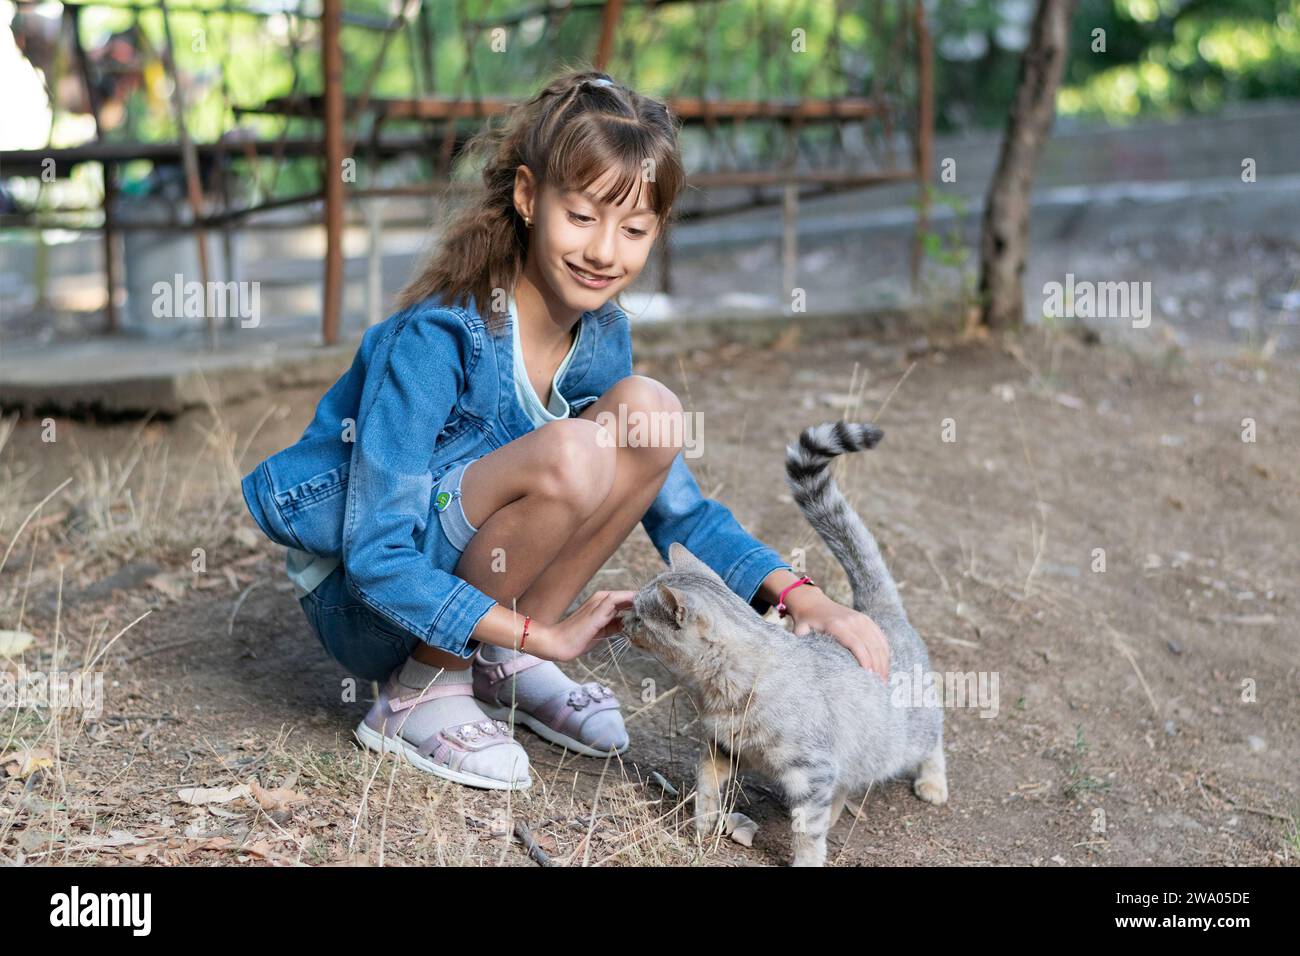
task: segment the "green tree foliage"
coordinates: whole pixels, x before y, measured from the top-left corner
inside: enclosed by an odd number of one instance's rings
[[[1121,122],[1141,116],[1207,112],[1233,101],[1293,97],[1300,93],[1300,0],[1081,0],[1074,24],[1067,75],[1058,99],[1061,114]],[[1004,119],[1014,85],[1025,34],[1034,6],[1032,0],[940,0],[935,10],[936,98],[940,127],[997,125]]]

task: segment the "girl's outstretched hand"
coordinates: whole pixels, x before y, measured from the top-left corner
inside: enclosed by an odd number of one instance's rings
[[[599,642],[619,633],[622,627],[620,612],[632,608],[636,591],[596,591],[572,614],[556,624],[539,626],[534,621],[530,626],[530,634],[524,650],[540,658],[555,661],[569,661],[583,655]]]
[[[809,603],[806,597],[797,609],[790,607],[789,613],[795,624],[794,633],[800,636],[814,630],[830,634],[836,641],[849,650],[863,667],[872,670],[888,683],[890,659],[890,651],[887,638],[870,617],[852,608],[846,607],[817,592],[809,592],[820,595]]]

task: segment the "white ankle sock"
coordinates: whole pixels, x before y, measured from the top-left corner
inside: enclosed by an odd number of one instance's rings
[[[530,712],[561,693],[575,689],[580,686],[561,671],[554,662],[544,661],[514,675],[515,684],[512,690],[509,678],[498,692],[499,700],[508,705],[512,700],[519,709]],[[598,750],[622,749],[628,740],[621,713],[615,709],[593,714],[582,726],[582,742]],[[482,644],[482,653],[487,660],[497,663],[514,659],[520,652],[494,645]]]
[[[472,695],[458,695],[433,699],[416,705],[399,718],[397,727],[390,730],[399,732],[401,737],[418,746],[447,726],[490,720]],[[491,778],[507,780],[527,776],[528,762],[526,751],[515,741],[508,745],[492,747],[469,755],[462,766],[463,770]],[[457,671],[423,663],[410,656],[397,674],[397,682],[404,688],[418,692],[433,686],[463,684],[472,684],[473,676],[470,667]]]

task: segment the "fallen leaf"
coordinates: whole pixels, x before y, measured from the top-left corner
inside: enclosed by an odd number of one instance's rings
[[[255,780],[248,785],[254,797],[263,810],[270,811],[277,811],[285,809],[292,805],[306,801],[306,797],[286,787],[282,787],[271,789],[261,787]]]
[[[0,630],[0,656],[7,658],[17,656],[35,643],[35,637],[29,633],[15,630]]]
[[[120,855],[125,858],[137,863],[144,863],[148,857],[156,852],[161,848],[159,843],[150,843],[137,846],[127,847],[120,850]]]
[[[240,797],[252,797],[249,786],[242,784],[234,787],[196,788],[184,788],[178,791],[178,797],[180,801],[191,805],[200,805],[214,803],[225,803]]]
[[[79,838],[71,842],[69,846],[79,848],[98,848],[134,845],[149,842],[142,838],[123,830],[114,830],[106,835]]]
[[[8,776],[23,779],[38,771],[51,768],[54,764],[54,757],[49,751],[42,748],[19,750],[0,758],[0,763]]]
[[[260,536],[250,528],[242,525],[233,532],[232,537],[239,543],[250,549],[259,547],[260,543]],[[255,556],[260,558],[260,555]]]
[[[222,836],[215,836],[207,839],[189,843],[186,848],[187,852],[196,852],[206,850],[223,850],[229,848],[233,842],[230,838]]]
[[[298,861],[275,850],[270,842],[266,840],[260,840],[253,843],[246,844],[238,848],[240,854],[238,858],[242,861],[248,859],[245,855],[258,857],[277,864],[293,866],[298,865]]]
[[[154,575],[146,580],[146,584],[173,600],[182,600],[186,589],[184,583],[178,576],[164,572]]]

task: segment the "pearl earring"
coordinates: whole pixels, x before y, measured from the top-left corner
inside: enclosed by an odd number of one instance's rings
[[[524,219],[527,228],[531,228],[532,224],[531,218],[525,216]]]

